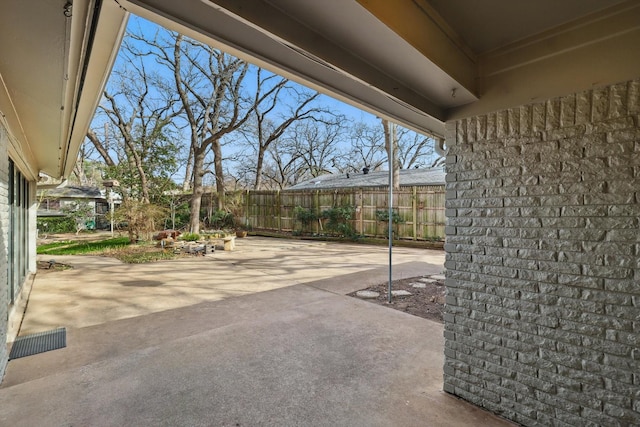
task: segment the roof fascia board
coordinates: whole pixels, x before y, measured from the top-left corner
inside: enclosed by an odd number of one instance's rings
[[[226,1],[191,0],[180,3],[169,0],[121,0],[121,4],[130,12],[223,50],[229,53],[343,101],[396,122],[411,125],[422,132],[441,136],[444,132],[443,120],[444,109],[323,37],[262,0]]]
[[[259,28],[271,37],[275,37],[312,55],[354,77],[425,113],[442,120],[443,110],[432,102],[419,95],[406,85],[379,71],[371,64],[366,63],[342,47],[290,17],[285,13],[263,0],[211,0],[204,3],[215,3],[228,11]]]

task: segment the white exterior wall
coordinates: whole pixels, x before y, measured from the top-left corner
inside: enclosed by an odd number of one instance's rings
[[[11,301],[11,285],[9,281],[9,271],[12,267],[9,263],[10,244],[9,237],[13,219],[10,217],[9,194],[9,181],[13,177],[9,177],[9,148],[11,143],[9,132],[0,120],[0,345],[0,380],[5,372],[8,356],[6,342],[12,342],[18,333],[22,317],[26,307],[27,299],[37,266],[36,262],[36,236],[37,232],[36,219],[37,215],[36,184],[33,180],[29,182],[29,188],[28,199],[24,205],[28,207],[26,218],[26,233],[16,237],[15,245],[24,245],[28,248],[27,257],[24,263],[20,264],[18,260],[25,252],[20,248],[13,248],[16,259],[16,265],[24,265],[27,271],[18,274],[24,273],[24,282],[20,283],[13,301]],[[15,173],[19,172],[16,165]],[[16,266],[16,271],[20,270]]]
[[[6,345],[7,338],[9,307],[9,287],[7,274],[8,266],[8,241],[9,219],[8,192],[8,155],[9,135],[0,120],[0,379],[3,377],[8,357]]]
[[[444,390],[527,426],[640,426],[640,79],[447,124],[447,238]]]
[[[38,206],[36,186],[36,182],[31,182],[29,196],[28,232],[29,250],[28,268],[30,273],[35,274],[37,270],[37,261],[36,257],[37,253],[37,216]]]

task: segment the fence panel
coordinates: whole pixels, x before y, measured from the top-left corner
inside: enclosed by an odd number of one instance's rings
[[[413,216],[413,193],[412,189],[403,189],[394,192],[394,212],[398,214],[401,220],[399,223],[394,225],[394,230],[397,237],[407,239],[415,239],[413,232],[413,226],[415,219]]]
[[[320,232],[321,224],[314,222],[303,229],[302,224],[295,219],[295,208],[299,206],[310,210],[318,215],[331,207],[351,206],[355,208],[354,219],[350,222],[359,234],[370,237],[386,237],[388,233],[387,222],[378,220],[376,211],[388,211],[388,189],[383,187],[377,188],[351,188],[335,190],[273,191],[250,191],[246,193],[245,207],[248,211],[247,218],[249,224],[255,228],[278,231]],[[402,218],[401,222],[394,225],[395,238],[418,240],[444,238],[445,217],[444,212],[444,186],[426,186],[424,187],[404,187],[394,192],[393,211]]]
[[[278,193],[271,191],[250,191],[247,195],[249,198],[248,204],[249,210],[249,222],[253,227],[274,230],[278,230],[279,226],[278,221],[279,216],[277,198]]]
[[[444,208],[445,202],[445,190],[444,186],[432,187],[424,187],[417,192],[417,210],[418,230],[420,230],[421,238],[426,239],[435,239],[444,238],[444,227],[446,220]]]

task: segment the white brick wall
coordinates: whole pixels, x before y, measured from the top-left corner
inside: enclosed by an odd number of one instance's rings
[[[7,257],[9,220],[8,209],[8,155],[7,148],[9,143],[7,132],[0,121],[0,381],[2,378],[5,370],[8,357],[5,344],[7,339],[8,315],[8,294],[9,292],[7,274],[8,264]]]
[[[640,80],[625,83],[447,124],[447,242],[447,288],[445,324],[445,390],[527,426],[605,426],[640,425]]]

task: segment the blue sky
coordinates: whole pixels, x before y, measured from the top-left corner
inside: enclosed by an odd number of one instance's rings
[[[379,118],[369,113],[325,95],[321,95],[321,99],[315,104],[329,109],[336,114],[343,115],[350,124],[363,123],[373,128],[377,128],[382,132],[382,126]],[[142,35],[149,40],[162,28],[157,25],[142,18],[132,15],[129,20],[127,31]],[[156,71],[161,74],[169,72],[165,67],[157,64],[151,56],[136,57],[133,60],[143,62],[146,71]],[[228,144],[223,147],[223,152],[225,157],[241,152],[245,149],[242,145]],[[348,152],[351,148],[351,141],[349,135],[345,134],[337,149],[342,153]],[[92,125],[98,134],[105,133],[107,129],[103,124],[104,117],[97,116]],[[255,67],[252,72],[254,78],[248,75],[243,84],[247,92],[251,93],[255,80]],[[127,60],[121,50],[114,66],[114,70],[122,69]],[[180,181],[186,167],[182,165],[174,177],[175,181]],[[133,45],[143,50],[147,49],[146,44],[130,41]],[[110,88],[108,82],[108,89],[112,94],[117,88]],[[185,142],[189,139],[183,133],[182,138]],[[229,167],[233,168],[233,162],[231,162]],[[238,138],[234,133],[233,138]],[[384,142],[380,141],[382,147]],[[171,76],[166,76],[172,80]],[[386,169],[386,165],[381,168]],[[181,159],[180,163],[184,163]]]

